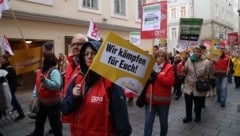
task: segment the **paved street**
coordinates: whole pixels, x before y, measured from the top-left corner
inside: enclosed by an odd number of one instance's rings
[[[174,97],[172,97],[172,103],[170,108],[169,121],[169,127],[168,136],[240,136],[240,89],[234,89],[234,84],[230,84],[229,87],[227,102],[225,108],[221,108],[219,104],[216,101],[216,97],[210,97],[206,98],[206,107],[203,111],[202,116],[202,121],[199,123],[190,122],[192,123],[183,124],[182,121],[185,115],[185,111],[184,100],[182,96],[179,100],[174,100]],[[34,120],[26,117],[22,120],[15,122],[11,120],[17,116],[16,112],[11,115],[7,115],[7,117],[0,120],[0,132],[4,134],[4,136],[24,136],[30,133],[34,128]],[[143,136],[144,120],[144,109],[138,107],[134,105],[129,107],[130,122],[131,122],[133,129],[132,136]],[[30,100],[31,96],[31,90],[18,90],[17,96],[20,100],[24,109],[25,113],[28,114],[28,108],[27,106]],[[159,136],[159,127],[158,118],[156,118],[154,125],[153,136]],[[69,129],[68,125],[64,124],[63,129],[64,136],[70,136]],[[50,135],[46,132],[49,130],[49,125],[47,121],[45,132],[46,130],[45,136]]]

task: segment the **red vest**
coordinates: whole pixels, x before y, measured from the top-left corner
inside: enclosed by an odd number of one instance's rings
[[[73,63],[74,63],[72,58],[74,57],[72,56],[70,56],[68,60],[69,60],[69,62],[66,68],[64,78],[64,86],[62,96],[63,99],[66,96],[67,92],[67,90],[74,76],[75,75],[79,73],[80,65],[78,64],[77,66],[73,67]],[[71,117],[72,119],[71,114],[67,114],[69,115],[62,115],[62,122],[65,123],[70,123]]]
[[[56,103],[60,102],[60,92],[62,91],[58,90],[54,90],[54,91],[47,89],[49,88],[44,87],[44,86],[41,82],[41,76],[39,76],[43,73],[42,72],[39,68],[39,70],[37,70],[36,81],[35,85],[36,85],[37,94],[39,97],[41,103],[48,105],[52,104],[56,104]],[[48,73],[44,76],[49,77],[49,74],[51,73],[47,72]]]
[[[221,59],[221,58],[217,61],[215,62],[214,67],[215,70],[222,70],[227,71],[228,65],[230,59],[229,56],[225,55],[224,58]]]
[[[146,100],[150,105],[150,101],[152,98],[152,104],[155,105],[169,105],[171,101],[171,91],[173,84],[174,86],[175,79],[174,75],[173,66],[169,63],[165,63],[163,68],[158,74],[154,83],[148,85],[148,86],[146,94]],[[151,92],[152,90],[152,94]]]
[[[177,73],[178,77],[179,75],[183,75],[182,69],[184,65],[184,62],[182,61],[178,63],[177,66]]]
[[[111,86],[112,85],[110,81],[106,80],[107,79],[100,78],[89,90],[88,92],[80,102],[79,100],[80,105],[74,113],[72,113],[72,118],[70,126],[71,128],[71,135],[74,136],[116,136],[116,134],[114,130],[113,123],[109,109],[109,94],[108,90]],[[75,84],[81,83],[81,81],[83,77],[79,75],[76,80]]]
[[[79,64],[74,67],[73,68],[73,63],[74,63],[72,59],[72,55],[70,58],[69,56],[69,63],[68,63],[65,71],[64,80],[64,89],[62,97],[63,96],[64,98],[67,92],[67,89],[69,85],[70,84],[72,79],[75,74],[79,73],[80,64],[79,66]]]

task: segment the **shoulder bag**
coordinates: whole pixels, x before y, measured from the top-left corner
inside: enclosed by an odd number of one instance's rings
[[[199,78],[196,73],[196,68],[194,63],[193,63],[195,75],[197,79],[196,84],[196,90],[199,92],[206,92],[210,90],[210,87],[209,78],[205,79],[203,78]]]

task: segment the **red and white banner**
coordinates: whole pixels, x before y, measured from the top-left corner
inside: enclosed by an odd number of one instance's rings
[[[228,33],[228,40],[230,41],[230,45],[237,44],[238,44],[238,33],[236,32],[231,32],[233,33]]]
[[[2,48],[7,51],[10,55],[14,56],[14,54],[8,41],[5,35],[4,35],[1,41],[0,46]]]
[[[95,22],[91,19],[90,22],[88,31],[87,36],[88,37],[97,41],[101,40],[101,38],[99,34],[99,30]]]
[[[2,16],[2,11],[4,10],[8,10],[10,8],[9,5],[9,1],[7,0],[0,0],[0,19]]]
[[[146,4],[142,6],[142,12],[141,29],[141,39],[145,39],[162,38],[167,38],[167,1],[162,1],[158,2],[149,4]]]

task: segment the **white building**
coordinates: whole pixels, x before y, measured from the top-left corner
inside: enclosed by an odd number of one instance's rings
[[[178,0],[174,2],[170,2],[168,6],[168,25],[168,46],[171,51],[171,48],[176,48],[178,38],[179,30],[178,31],[179,25],[179,19],[182,18],[203,18],[204,20],[200,38],[201,40],[200,44],[204,39],[209,38],[227,39],[227,33],[238,30],[237,29],[237,10],[236,12],[237,1],[229,0]]]

